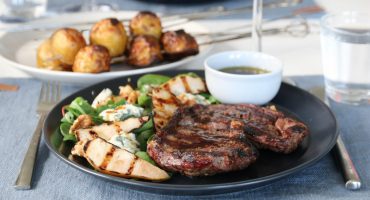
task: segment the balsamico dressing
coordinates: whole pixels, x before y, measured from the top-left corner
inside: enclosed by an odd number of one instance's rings
[[[267,70],[255,67],[247,66],[234,66],[232,67],[228,67],[219,69],[219,71],[221,71],[227,73],[236,74],[247,75],[251,75],[262,74],[269,73],[269,71]]]

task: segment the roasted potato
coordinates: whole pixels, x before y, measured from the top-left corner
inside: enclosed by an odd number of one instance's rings
[[[82,47],[86,46],[86,43],[81,33],[75,29],[69,28],[62,28],[53,33],[51,37],[51,48],[54,55],[57,58],[63,63],[67,65],[72,65],[74,62],[75,57],[77,53]]]
[[[141,36],[136,36],[131,42],[128,58],[128,64],[139,67],[144,67],[148,66],[152,64],[163,60],[163,55],[162,57],[160,45],[158,41],[155,37],[147,35],[139,35]]]
[[[108,49],[103,46],[97,45],[88,45],[90,46],[86,46],[80,50],[77,54],[72,68],[73,72],[92,73],[96,73],[105,72],[110,70],[110,58]]]
[[[161,37],[162,31],[162,27],[161,22],[158,16],[155,14],[151,12],[147,11],[140,11],[130,22],[130,26],[129,24],[130,31],[132,36],[145,35],[149,35],[153,36],[158,39]]]
[[[122,23],[115,18],[107,18],[109,19],[104,19],[95,24],[91,29],[90,34],[90,43],[92,44],[96,44],[101,45],[107,48],[109,51],[111,57],[116,57],[122,55],[125,51],[128,38],[124,27]]]
[[[51,49],[51,43],[50,39],[46,39],[37,49],[37,66],[40,68],[59,71],[67,70],[71,70],[71,66],[66,65],[62,63],[59,59],[55,57]]]
[[[183,30],[178,30],[176,31],[168,31],[163,34],[161,38],[161,43],[163,47],[165,53],[164,54],[165,58],[171,60],[177,60],[187,56],[199,54],[199,47],[194,37],[187,33]]]

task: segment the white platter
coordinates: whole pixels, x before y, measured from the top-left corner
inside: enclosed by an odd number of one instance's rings
[[[34,30],[21,32],[5,33],[0,37],[0,61],[18,69],[36,78],[47,81],[58,81],[63,83],[79,85],[88,85],[105,80],[121,76],[145,73],[149,73],[162,70],[176,68],[182,66],[197,57],[206,53],[211,49],[211,45],[200,45],[200,54],[193,56],[187,57],[178,61],[161,63],[147,68],[135,68],[123,63],[113,65],[110,72],[108,72],[97,74],[89,74],[70,72],[53,71],[42,69],[36,67],[36,49],[43,40],[51,35],[53,30],[38,31]],[[86,13],[67,14],[57,16],[50,18],[35,21],[31,23],[37,25],[44,24],[59,24],[97,21],[104,18],[111,17],[115,17],[121,19],[128,19],[133,17],[138,12],[130,11],[122,11],[120,12]],[[171,30],[183,29],[187,32],[204,33],[209,33],[209,30],[205,27],[195,22],[188,22],[188,23],[170,27]],[[91,25],[73,26],[72,27],[80,29],[89,29]],[[196,39],[200,43],[204,40],[208,40],[211,38],[204,37]],[[166,26],[165,21],[162,25]]]

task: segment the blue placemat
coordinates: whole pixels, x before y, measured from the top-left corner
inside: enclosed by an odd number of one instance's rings
[[[0,170],[0,199],[110,199],[173,199],[177,200],[184,199],[192,199],[196,197],[186,196],[172,196],[153,194],[127,189],[122,185],[106,181],[79,171],[64,163],[50,153],[43,141],[40,145],[34,177],[33,190],[17,191],[12,187],[35,126],[37,118],[35,112],[41,83],[33,79],[0,79],[1,83],[15,84],[21,86],[18,92],[8,92],[0,91],[0,153],[1,157]],[[316,164],[300,172],[265,187],[253,190],[217,195],[197,197],[197,199],[326,199],[369,199],[370,167],[370,125],[369,121],[370,115],[370,106],[356,107],[333,103],[333,110],[337,117],[344,141],[363,180],[363,188],[358,191],[349,191],[345,189],[343,179],[339,170],[336,166],[332,156],[328,155]],[[322,76],[307,76],[305,77],[292,77],[300,86],[307,89],[322,85]],[[63,97],[79,89],[78,87],[64,86],[63,91]]]

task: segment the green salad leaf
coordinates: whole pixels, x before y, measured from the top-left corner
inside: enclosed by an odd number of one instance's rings
[[[74,99],[69,106],[69,108],[73,109],[76,112],[80,114],[84,114],[93,115],[91,116],[97,115],[97,113],[95,109],[88,103],[88,101],[81,97],[78,97]]]
[[[97,113],[101,113],[103,111],[109,109],[113,109],[119,106],[126,104],[126,100],[124,99],[122,99],[117,102],[111,101],[113,100],[108,101],[106,105],[103,105],[99,107],[96,109]]]
[[[63,136],[68,135],[69,133],[69,132],[71,125],[72,124],[68,123],[62,122],[64,123],[61,123],[60,127],[60,131]]]
[[[63,137],[63,141],[70,141],[77,142],[77,140],[74,134],[69,134],[64,136]]]
[[[146,130],[153,129],[154,125],[152,117],[151,119],[150,119],[139,128],[135,130],[134,129],[134,133],[135,133],[137,134],[142,132]]]
[[[82,113],[78,111],[78,110],[73,108],[69,106],[68,107],[67,105],[66,110],[71,113],[74,117],[76,119],[78,116],[82,114]]]
[[[140,149],[144,151],[146,151],[147,147],[147,143],[148,139],[154,135],[154,131],[153,129],[150,129],[143,131],[138,134],[136,138],[140,145]]]
[[[142,151],[138,151],[140,152],[136,152],[135,155],[144,160],[147,161],[152,164],[156,166],[156,164],[150,157],[147,153],[148,152]]]
[[[219,101],[214,97],[208,93],[201,93],[198,95],[200,95],[206,98],[206,100],[210,102],[210,104],[220,104],[221,102]]]
[[[155,74],[147,74],[140,77],[137,82],[137,86],[140,91],[142,89],[144,85],[160,85],[166,82],[172,78],[167,76]]]
[[[70,105],[66,106],[66,108],[65,109],[69,112],[66,112],[61,120],[60,131],[63,136],[63,141],[68,141],[68,140],[76,142],[76,140],[75,136],[71,133],[69,131],[75,119],[79,118],[77,117],[83,114],[87,114],[91,116],[95,124],[99,124],[103,122],[103,121],[96,111],[86,100],[81,97],[77,97],[72,101]]]
[[[154,133],[153,135],[152,135],[147,139],[147,143],[148,143],[152,140],[155,135]]]
[[[152,103],[152,101],[151,97],[144,93],[141,93],[138,98],[138,105],[144,107],[150,107]]]
[[[103,123],[104,122],[103,118],[97,115],[98,116],[91,116],[92,118],[92,122],[93,120],[94,124],[98,125]]]
[[[75,118],[74,114],[73,113],[68,111],[69,112],[66,112],[64,116],[61,120],[61,122],[68,123],[72,124],[74,122]]]
[[[72,124],[73,123],[63,122],[62,122],[60,126],[60,131],[63,136],[63,141],[71,141],[75,142],[77,141],[74,135],[69,132],[70,128]]]

